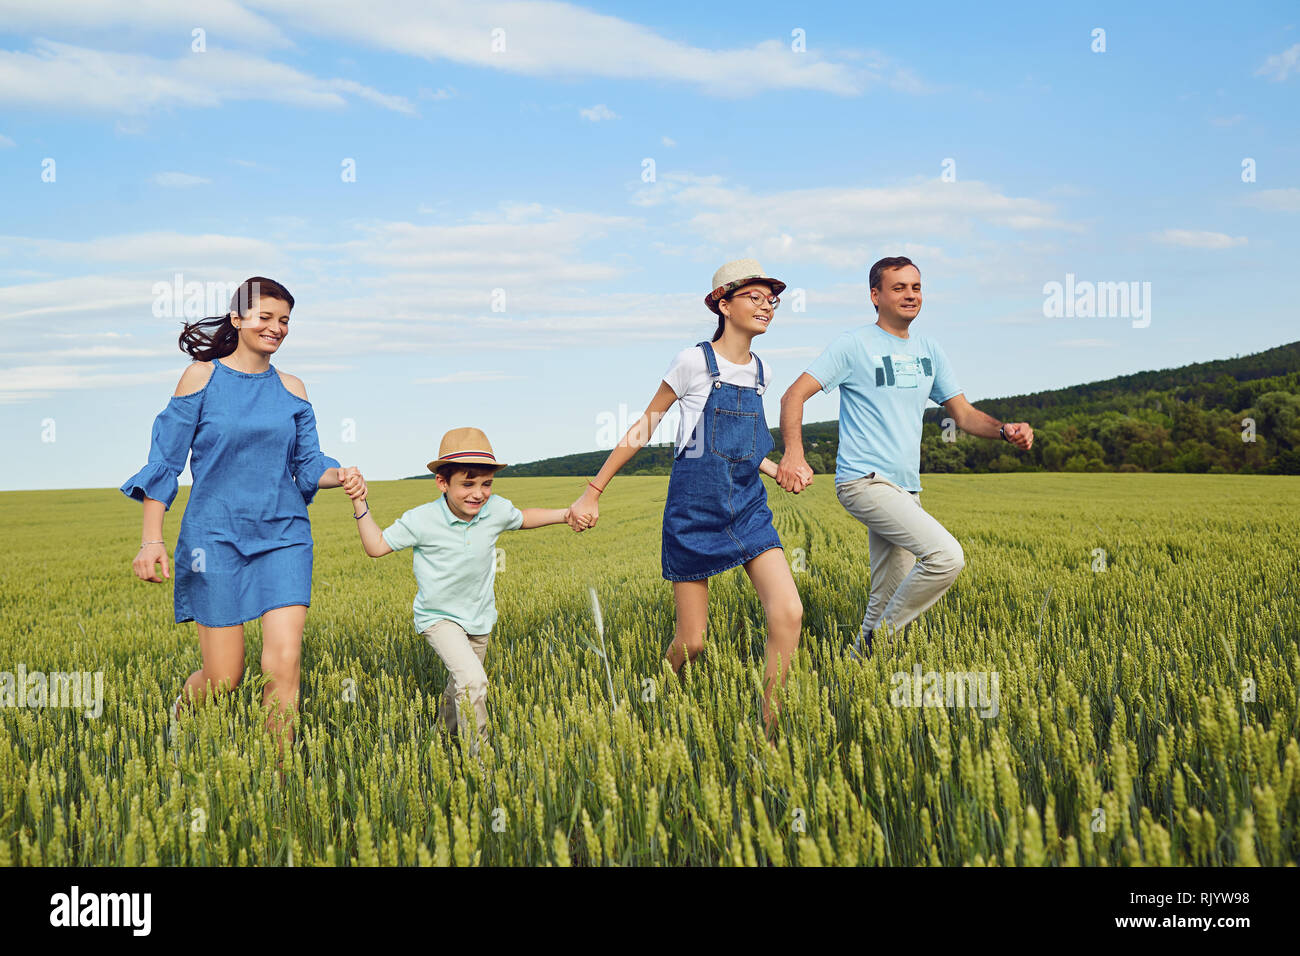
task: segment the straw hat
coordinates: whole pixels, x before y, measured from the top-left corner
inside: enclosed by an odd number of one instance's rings
[[[766,276],[762,268],[756,260],[745,258],[726,263],[713,274],[713,289],[704,299],[706,305],[713,313],[720,314],[718,302],[721,298],[738,288],[753,282],[762,282],[771,285],[774,295],[778,296],[786,288],[786,284],[780,281]]]
[[[493,454],[491,446],[484,432],[474,427],[463,427],[449,430],[441,440],[438,458],[428,463],[427,468],[433,473],[440,465],[451,464],[474,465],[497,467],[504,467],[506,463],[498,461]]]

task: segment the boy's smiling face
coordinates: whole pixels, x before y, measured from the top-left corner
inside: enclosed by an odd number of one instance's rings
[[[476,469],[473,473],[462,470],[454,471],[449,480],[440,475],[435,477],[438,486],[445,496],[449,509],[461,520],[470,521],[479,513],[491,494],[496,469]]]

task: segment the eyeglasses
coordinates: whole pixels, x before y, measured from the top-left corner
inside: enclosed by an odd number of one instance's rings
[[[756,292],[750,292],[742,295],[734,295],[730,298],[748,298],[753,304],[756,309],[762,308],[764,304],[768,305],[774,310],[779,306],[781,299],[775,296],[768,297]]]

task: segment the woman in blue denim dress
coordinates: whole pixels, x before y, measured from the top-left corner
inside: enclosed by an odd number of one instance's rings
[[[174,592],[175,622],[196,621],[203,659],[203,668],[191,674],[171,710],[174,719],[186,690],[201,701],[209,690],[238,684],[244,670],[244,623],[261,617],[263,634],[262,669],[269,678],[263,701],[275,707],[267,726],[276,735],[287,731],[281,710],[296,711],[303,631],[311,587],[313,546],[307,508],[319,488],[346,486],[351,497],[364,495],[364,481],[319,450],[314,412],[299,378],[278,371],[269,361],[287,335],[292,296],[275,281],[257,276],[242,284],[233,296],[230,314],[186,326],[179,346],[197,360],[187,369],[166,408],[155,419],[148,463],[120,487],[123,493],[144,505],[142,545],[132,564],[138,578],[158,583],[169,574],[162,518],[178,492],[177,478],[188,458],[194,479],[177,541]]]
[[[749,350],[753,338],[766,332],[786,284],[765,276],[757,261],[745,259],[726,264],[714,274],[713,289],[704,300],[719,321],[713,340],[679,352],[645,413],[631,428],[572,507],[570,520],[576,531],[593,526],[600,515],[597,500],[608,482],[651,437],[662,416],[676,401],[681,403],[682,421],[664,509],[661,555],[663,578],[673,582],[677,631],[666,655],[676,672],[704,648],[709,577],[743,565],[764,606],[768,627],[763,706],[764,726],[770,735],[774,718],[771,699],[798,647],[803,606],[776,532],[760,474],[776,477],[777,465],[765,457],[773,446],[761,400],[768,381],[762,361]]]

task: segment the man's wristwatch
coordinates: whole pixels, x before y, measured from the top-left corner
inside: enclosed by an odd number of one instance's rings
[[[1009,441],[1005,433],[1005,424],[1001,424],[999,428],[999,434],[1004,441]]]

